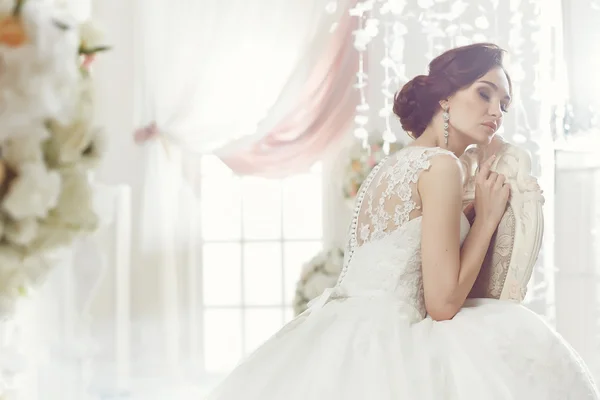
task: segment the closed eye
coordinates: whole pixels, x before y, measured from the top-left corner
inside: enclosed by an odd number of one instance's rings
[[[490,96],[484,91],[479,91],[479,93],[480,97],[484,99],[487,102],[491,101],[490,100]],[[501,104],[501,109],[503,113],[507,113],[508,111],[508,105],[506,104]]]

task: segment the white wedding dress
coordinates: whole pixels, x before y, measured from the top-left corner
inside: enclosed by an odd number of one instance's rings
[[[437,322],[426,316],[421,269],[420,242],[421,237],[420,202],[415,186],[420,174],[429,168],[432,157],[451,153],[438,148],[407,147],[380,163],[368,177],[359,194],[350,232],[344,267],[337,285],[312,302],[309,309],[283,328],[237,367],[207,399],[214,400],[498,400],[567,400],[600,399],[599,394],[586,367],[570,346],[537,315],[522,305],[505,301],[484,299],[468,300],[462,310],[451,320]],[[469,230],[469,222],[462,218],[460,234],[463,241]]]

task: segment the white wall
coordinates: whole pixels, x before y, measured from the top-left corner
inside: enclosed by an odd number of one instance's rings
[[[600,380],[600,204],[600,162],[596,144],[586,150],[573,148],[560,149],[557,153],[556,194],[556,228],[555,235],[556,265],[557,271],[555,283],[556,287],[556,328],[582,356],[590,366],[596,378]]]
[[[569,75],[569,83],[571,100],[580,116],[585,116],[583,109],[593,104],[600,115],[600,100],[597,95],[600,91],[600,52],[598,52],[598,44],[600,40],[600,10],[594,8],[591,0],[563,0],[564,28],[564,45],[567,68]]]

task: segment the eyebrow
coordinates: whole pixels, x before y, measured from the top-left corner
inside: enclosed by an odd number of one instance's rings
[[[490,81],[482,80],[478,82],[484,83],[490,86],[497,91],[499,90],[498,86]],[[507,95],[503,98],[509,101],[511,101],[511,97],[508,95]]]

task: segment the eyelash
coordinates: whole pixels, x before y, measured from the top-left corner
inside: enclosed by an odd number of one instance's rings
[[[489,101],[490,99],[488,95],[483,92],[480,91],[479,94],[484,100]],[[507,113],[508,111],[507,106],[502,104],[501,107],[501,109],[503,113]]]

